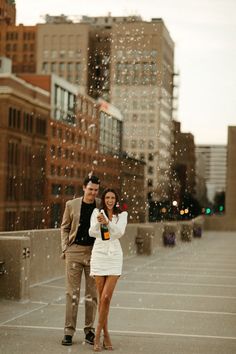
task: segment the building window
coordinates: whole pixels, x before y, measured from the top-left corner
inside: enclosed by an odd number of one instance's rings
[[[60,147],[58,147],[57,152],[57,157],[60,158],[62,157],[62,148]]]
[[[62,185],[60,184],[52,184],[52,188],[51,191],[52,195],[61,195],[62,193]]]
[[[8,144],[8,159],[7,163],[8,167],[7,182],[6,194],[7,200],[17,200],[19,188],[19,145],[17,141],[10,141]]]
[[[52,63],[51,64],[51,71],[52,73],[56,72],[56,63],[54,62]]]
[[[43,72],[46,73],[48,72],[48,62],[43,62],[42,69]]]
[[[21,123],[21,111],[11,107],[9,107],[8,116],[8,123],[9,127],[14,128],[20,129]]]
[[[25,132],[32,133],[33,131],[33,119],[32,115],[31,115],[28,113],[24,112],[23,119],[23,129]]]
[[[59,65],[59,69],[61,73],[62,72],[65,70],[65,63],[61,62]]]
[[[56,148],[55,145],[52,145],[50,149],[51,157],[55,157],[56,152]]]
[[[51,175],[54,176],[55,174],[55,165],[52,164],[50,168],[51,172]]]
[[[148,159],[149,161],[153,161],[154,159],[154,154],[153,153],[149,153],[148,155]]]
[[[144,149],[145,146],[145,142],[142,138],[139,142],[139,147],[140,149]]]
[[[155,148],[154,147],[154,141],[153,140],[149,140],[148,144],[148,148],[151,149]]]
[[[61,176],[61,166],[57,166],[57,175],[60,176]]]
[[[6,211],[5,214],[5,230],[7,231],[11,231],[16,229],[16,211]]]
[[[51,57],[52,59],[56,59],[57,57],[57,51],[53,50],[51,53]]]
[[[52,137],[56,137],[56,127],[53,126],[51,129],[51,135]]]
[[[58,128],[58,138],[61,139],[62,139],[63,134],[62,133],[62,129],[60,128]]]
[[[67,71],[71,73],[73,69],[73,63],[67,63]]]
[[[149,166],[148,169],[148,174],[153,174],[154,170],[153,171],[153,166]]]
[[[140,160],[143,161],[145,160],[145,154],[144,153],[140,153]]]
[[[65,187],[65,195],[74,195],[75,193],[75,187],[72,185],[68,185],[66,186]]]
[[[61,218],[62,214],[61,205],[60,203],[53,203],[51,206],[51,227],[54,228],[58,228],[60,226]]]
[[[153,187],[153,180],[152,179],[148,179],[147,185],[149,186],[147,187]]]
[[[36,119],[36,132],[37,134],[45,136],[46,134],[46,120],[38,117]]]

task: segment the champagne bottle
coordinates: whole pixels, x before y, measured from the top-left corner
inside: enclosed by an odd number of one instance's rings
[[[108,225],[103,224],[102,223],[100,227],[101,233],[101,237],[103,241],[109,240],[110,239],[110,235],[109,230],[107,226]],[[101,210],[101,212],[107,220],[107,215],[106,217],[104,210]]]

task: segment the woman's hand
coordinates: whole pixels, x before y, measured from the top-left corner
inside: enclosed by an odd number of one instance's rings
[[[101,213],[99,213],[97,217],[98,222],[101,224],[109,225],[108,224],[108,222],[104,215]]]

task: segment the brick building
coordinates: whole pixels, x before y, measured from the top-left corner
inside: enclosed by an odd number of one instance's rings
[[[4,56],[12,60],[12,73],[36,73],[36,26],[25,26],[21,24],[17,26],[12,24],[10,25],[4,24],[0,24],[0,56]]]
[[[50,114],[50,104],[48,92],[31,85],[11,74],[0,74],[0,113],[1,117],[0,126],[0,132],[1,136],[0,145],[1,156],[0,169],[0,230],[19,230],[45,227],[45,218],[46,216],[43,201],[45,200],[46,174],[46,165],[45,161],[47,146],[47,124]]]
[[[16,10],[15,1],[13,0],[0,0],[0,24],[14,25],[16,20]]]
[[[182,196],[186,193],[193,195],[195,195],[195,180],[196,176],[195,163],[195,149],[194,138],[191,133],[187,133],[181,132],[180,122],[174,121],[174,156],[173,167],[175,171],[176,177],[179,180],[181,188],[180,189],[180,193]]]
[[[32,84],[47,90],[50,96],[50,102],[51,106],[50,117],[48,121],[48,136],[46,160],[46,195],[45,204],[47,208],[47,224],[51,227],[59,227],[64,207],[66,201],[82,194],[82,184],[85,176],[91,172],[99,176],[101,180],[101,190],[108,186],[115,188],[120,193],[120,162],[119,157],[121,150],[122,117],[120,115],[119,111],[104,101],[98,102],[86,95],[80,93],[81,88],[68,82],[56,75],[37,75],[21,74],[20,77]]]

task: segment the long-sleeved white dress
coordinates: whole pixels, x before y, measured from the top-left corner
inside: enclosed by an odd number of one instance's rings
[[[119,239],[122,235],[123,237],[127,223],[128,212],[124,211],[117,215],[113,215],[112,221],[109,221],[108,227],[110,235],[110,239],[103,241],[101,237],[100,224],[97,220],[97,216],[99,211],[96,207],[91,216],[89,235],[96,238],[92,251],[90,266],[90,275],[93,276],[98,275],[102,276],[111,275],[121,275],[122,271],[123,259],[123,254]]]

